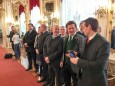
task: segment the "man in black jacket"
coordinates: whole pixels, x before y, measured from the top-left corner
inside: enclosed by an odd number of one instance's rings
[[[83,32],[84,27],[83,29],[84,23],[84,21],[81,21],[79,26],[80,30],[81,31],[76,32],[79,34],[85,37],[84,33]]]
[[[60,62],[60,66],[63,67],[64,77],[65,86],[71,86],[71,79],[72,77],[73,85],[74,86],[79,86],[77,84],[77,80],[78,80],[76,76],[77,76],[77,73],[74,73],[72,70],[71,65],[70,58],[69,58],[66,56],[64,55],[68,53],[68,51],[72,50],[76,50],[74,51],[79,52],[79,54],[81,57],[84,49],[84,37],[83,36],[78,34],[77,32],[76,34],[77,30],[77,26],[75,22],[74,21],[70,21],[68,22],[67,22],[66,26],[68,33],[68,34],[69,35],[65,36],[64,41],[64,49],[63,47],[64,52],[62,61]]]
[[[41,24],[40,28],[42,33],[41,34],[39,37],[39,40],[37,48],[36,53],[39,54],[41,61],[41,65],[42,69],[40,70],[41,74],[40,74],[42,78],[39,80],[38,81],[38,82],[42,82],[46,80],[47,76],[48,78],[47,72],[48,68],[47,70],[47,65],[44,59],[43,54],[43,49],[44,43],[46,39],[46,38],[49,34],[49,32],[47,30],[47,26],[45,24]]]
[[[28,59],[29,63],[29,66],[27,70],[26,71],[33,69],[32,68],[32,58],[34,62],[34,66],[36,70],[37,69],[36,60],[36,55],[34,47],[35,38],[37,34],[36,30],[34,28],[33,24],[29,23],[28,26],[28,30],[25,35],[24,38],[23,42],[24,40],[24,45],[26,49]]]
[[[77,69],[78,66],[80,68],[79,73],[80,82],[80,86],[108,86],[107,73],[107,65],[110,52],[110,46],[109,42],[106,41],[105,38],[104,38],[100,35],[97,33],[98,26],[98,22],[97,19],[93,18],[89,18],[84,21],[85,23],[84,29],[83,30],[85,31],[83,31],[86,36],[87,36],[88,40],[87,40],[84,52],[82,58],[77,57],[75,58],[71,58],[70,56],[70,60],[74,66],[75,64],[74,69],[78,70]]]
[[[11,45],[14,52],[14,44],[12,40],[12,38],[15,33],[15,28],[16,27],[12,26],[11,27],[12,31],[11,29],[9,36],[8,34],[7,37],[10,38]]]
[[[115,49],[115,26],[114,26],[112,31],[111,38],[111,48],[114,49]]]
[[[61,83],[62,85],[61,78],[61,70],[60,63],[61,57],[63,53],[63,39],[59,34],[59,27],[60,26],[56,25],[54,26],[53,27],[53,34],[47,37],[47,38],[44,45],[44,55],[45,61],[48,65],[49,80],[49,86],[55,86],[55,77],[56,79],[56,86],[62,86]],[[46,85],[48,84],[44,85],[44,86],[48,86]]]

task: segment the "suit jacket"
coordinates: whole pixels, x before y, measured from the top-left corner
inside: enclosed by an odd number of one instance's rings
[[[79,31],[77,33],[80,35],[84,36],[85,37],[87,36],[83,35],[85,34]]]
[[[10,38],[10,42],[14,42],[12,40],[12,38],[15,33],[14,31],[10,31],[10,34],[6,36]]]
[[[26,47],[26,52],[35,52],[34,46],[35,38],[37,34],[36,30],[32,30],[31,34],[29,31],[27,32],[26,33],[23,40],[25,44],[26,42],[29,47]]]
[[[91,40],[89,44],[87,44],[84,51],[83,56],[81,59],[80,57],[76,66],[77,69],[77,67],[81,68],[82,72],[81,70],[81,77],[80,86],[108,86],[107,75],[107,67],[108,59],[110,52],[110,44],[104,39],[106,38],[104,38],[98,34],[96,34],[96,36]]]
[[[39,37],[39,41],[37,46],[37,50],[38,49],[40,54],[43,54],[43,49],[44,43],[46,39],[49,34],[49,32],[47,30],[46,32],[41,34]]]
[[[60,64],[61,57],[63,53],[63,38],[59,36],[58,36],[53,39],[52,36],[53,35],[49,35],[45,41],[43,51],[44,51],[43,56],[44,54],[44,57],[48,56],[50,61],[50,65],[54,66],[58,66],[59,68],[59,62]]]
[[[81,57],[82,55],[84,50],[85,38],[77,33],[76,33],[73,38],[74,43],[75,47],[72,49],[77,52],[78,52]],[[67,36],[69,35],[65,36],[64,40],[64,44],[63,47],[64,45],[63,50],[64,51],[63,56],[61,60],[65,63],[65,61],[66,55],[65,57],[66,52],[65,49],[66,51],[66,46],[69,36]],[[73,69],[74,64],[72,67]]]
[[[115,30],[112,30],[111,39],[111,48],[115,49]]]

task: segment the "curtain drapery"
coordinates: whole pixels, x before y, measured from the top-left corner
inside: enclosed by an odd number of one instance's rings
[[[30,0],[30,12],[33,8],[34,7],[37,5],[39,8],[40,6],[40,0]]]
[[[24,8],[21,4],[19,7],[19,15],[22,15],[20,14],[24,12]]]

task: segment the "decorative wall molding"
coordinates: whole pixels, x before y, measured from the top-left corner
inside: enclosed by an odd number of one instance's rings
[[[14,3],[12,4],[19,3],[24,6],[26,5],[26,1],[28,0],[11,0],[11,2]]]

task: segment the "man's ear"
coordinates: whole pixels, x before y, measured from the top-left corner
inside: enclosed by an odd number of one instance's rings
[[[90,24],[89,23],[88,27],[91,31],[92,29],[92,28]]]

